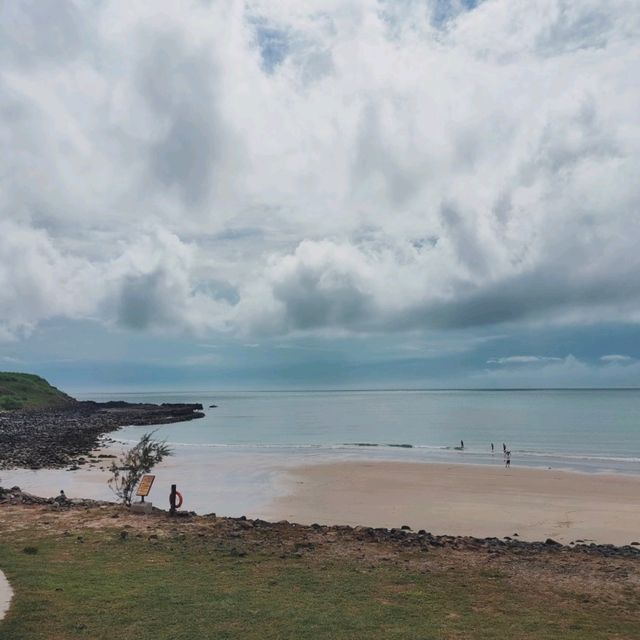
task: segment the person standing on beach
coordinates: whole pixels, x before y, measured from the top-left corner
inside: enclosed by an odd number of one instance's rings
[[[511,452],[505,450],[505,459],[506,457],[505,465],[505,469],[509,469],[510,468],[511,460],[510,455],[511,457]]]

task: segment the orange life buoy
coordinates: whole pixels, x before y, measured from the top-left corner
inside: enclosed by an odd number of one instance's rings
[[[175,508],[178,509],[182,506],[183,502],[183,498],[182,494],[178,491],[176,490],[175,494],[176,496],[176,501]]]

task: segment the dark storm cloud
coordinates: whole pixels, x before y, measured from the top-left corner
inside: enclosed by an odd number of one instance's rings
[[[275,298],[284,305],[287,325],[292,330],[308,330],[328,328],[360,328],[372,308],[370,299],[353,285],[348,276],[344,276],[333,282],[327,287],[321,285],[316,274],[308,273],[299,276],[295,281],[274,288]]]
[[[165,326],[176,318],[175,302],[171,295],[171,288],[167,282],[167,275],[160,270],[155,272],[134,277],[129,277],[123,282],[118,303],[118,321],[123,325],[138,330],[142,330],[151,327]]]
[[[407,326],[414,326],[423,321],[426,326],[437,328],[468,328],[522,321],[534,321],[554,316],[561,317],[564,312],[612,307],[625,308],[630,300],[635,300],[640,294],[640,282],[632,279],[620,281],[616,279],[576,282],[559,273],[540,271],[511,278],[493,286],[468,294],[460,293],[457,300],[440,303],[408,317]]]

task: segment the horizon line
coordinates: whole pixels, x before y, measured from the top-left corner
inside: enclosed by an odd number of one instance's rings
[[[205,393],[338,393],[361,392],[449,392],[453,391],[484,392],[525,392],[548,391],[640,391],[640,387],[636,386],[618,387],[586,387],[451,387],[396,387],[374,388],[240,388],[214,389],[171,389],[161,390],[141,389],[134,391],[119,391],[77,390],[75,393],[106,395],[120,394],[125,395],[156,394],[165,394],[169,393],[182,394]]]

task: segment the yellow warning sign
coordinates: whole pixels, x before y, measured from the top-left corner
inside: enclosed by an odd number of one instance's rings
[[[155,475],[144,475],[139,483],[138,488],[136,494],[138,496],[144,497],[148,496],[155,478]]]

